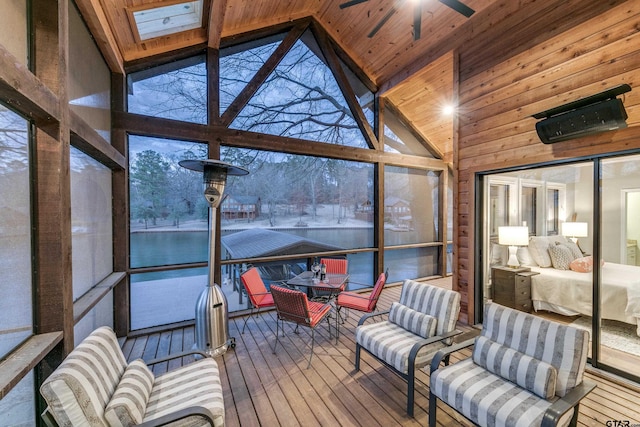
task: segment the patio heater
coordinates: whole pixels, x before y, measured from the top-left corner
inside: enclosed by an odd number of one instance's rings
[[[195,310],[195,330],[196,348],[213,357],[224,354],[229,346],[235,347],[235,339],[229,338],[228,321],[228,306],[226,298],[219,285],[215,284],[215,241],[217,210],[222,201],[227,175],[246,175],[250,172],[243,168],[231,165],[224,162],[213,160],[182,160],[178,164],[187,169],[203,172],[204,188],[204,196],[210,206],[209,215],[209,242],[208,281],[207,285],[198,298]]]

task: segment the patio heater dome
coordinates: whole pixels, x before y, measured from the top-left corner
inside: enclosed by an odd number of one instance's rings
[[[235,347],[235,339],[229,338],[228,323],[228,305],[225,296],[220,287],[215,282],[215,240],[217,210],[223,199],[227,176],[234,176],[247,175],[249,171],[241,167],[231,165],[222,161],[212,160],[182,160],[178,164],[187,169],[203,172],[204,190],[204,196],[210,206],[209,225],[209,246],[208,279],[207,285],[198,298],[195,309],[195,347],[213,357],[224,354],[229,346]]]

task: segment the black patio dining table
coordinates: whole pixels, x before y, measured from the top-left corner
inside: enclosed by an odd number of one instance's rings
[[[349,278],[348,274],[327,273],[324,280],[314,279],[314,274],[310,271],[303,271],[303,272],[292,278],[286,281],[287,285],[297,287],[303,287],[307,288],[307,292],[310,297],[312,296],[314,290],[320,290],[328,293],[329,300],[335,297],[340,293],[345,282],[347,282]]]

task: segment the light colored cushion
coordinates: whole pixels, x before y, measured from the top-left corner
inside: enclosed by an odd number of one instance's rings
[[[570,266],[570,263],[575,259],[570,249],[566,246],[562,244],[551,244],[548,249],[549,255],[552,261],[552,265],[555,269],[564,270],[568,270]]]
[[[557,243],[566,243],[567,239],[563,236],[531,236],[529,242],[529,250],[533,259],[539,267],[552,267],[551,259],[548,250],[549,245]]]
[[[538,265],[535,260],[534,260],[528,247],[518,247],[517,252],[517,258],[520,264],[526,266],[538,266]],[[501,265],[506,265],[506,262],[503,264]]]
[[[87,426],[92,427],[104,427],[108,425],[104,417],[104,410],[112,396],[125,370],[127,364],[114,332],[111,328],[104,326],[95,330],[75,348],[41,386],[40,392],[47,403],[52,416],[61,427]]]
[[[503,378],[508,380],[545,399],[551,399],[555,394],[557,375],[557,370],[549,364],[538,360],[515,350],[497,343],[482,336],[478,336],[475,341],[472,357],[476,364]]]
[[[408,363],[410,351],[415,344],[425,339],[395,324],[388,321],[383,321],[374,323],[366,323],[357,327],[355,332],[356,342],[371,353],[381,360],[392,366],[399,372],[406,374],[408,373]],[[425,367],[431,360],[434,354],[439,350],[445,347],[442,341],[437,342],[423,347],[418,352],[415,359],[415,369],[419,369]]]
[[[437,320],[435,335],[441,335],[453,331],[459,316],[461,295],[458,292],[441,288],[408,279],[404,281],[399,302],[404,305],[422,313],[435,317]],[[453,340],[447,339],[445,343],[450,345]]]
[[[157,376],[147,404],[147,410],[143,421],[146,422],[171,413],[193,406],[199,406],[207,409],[215,416],[214,426],[224,426],[224,404],[222,387],[217,362],[211,358],[205,358]],[[185,427],[210,426],[202,416],[192,416],[168,425],[172,427],[176,426]]]
[[[475,364],[470,357],[462,361],[441,367],[432,373],[430,379],[430,390],[439,398],[455,409],[477,425],[507,427],[518,426],[540,426],[545,412],[553,403],[557,397],[550,401],[541,398],[511,382],[504,379]],[[568,426],[575,410],[570,409],[558,422],[559,427]]]
[[[566,246],[570,249],[574,259],[580,258],[584,256],[577,244],[570,240],[565,241],[567,242],[561,243]]]
[[[531,236],[529,243],[529,250],[534,261],[541,267],[551,267],[551,259],[548,252],[549,243],[549,239],[545,236]]]
[[[436,318],[427,314],[421,313],[397,302],[393,302],[388,317],[389,322],[396,324],[404,329],[408,330],[424,338],[428,338],[434,336],[436,328],[437,320]]]
[[[127,427],[142,423],[147,404],[154,382],[154,376],[143,360],[139,359],[132,362],[128,365],[116,390],[105,410],[105,416],[111,427]]]
[[[506,265],[508,258],[509,258],[507,246],[501,245],[497,243],[491,243],[491,248],[490,252],[491,256],[490,264],[499,266]]]
[[[575,327],[554,322],[526,313],[493,303],[486,303],[484,310],[482,335],[502,345],[507,346],[536,359],[552,365],[558,372],[556,383],[556,395],[562,397],[570,390],[582,382],[588,352],[589,332]]]

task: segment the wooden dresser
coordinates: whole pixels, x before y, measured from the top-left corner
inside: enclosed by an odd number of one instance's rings
[[[533,272],[527,267],[510,268],[506,266],[492,267],[493,301],[499,304],[525,312],[530,312],[532,308],[531,293],[531,276],[538,274],[537,272]]]

